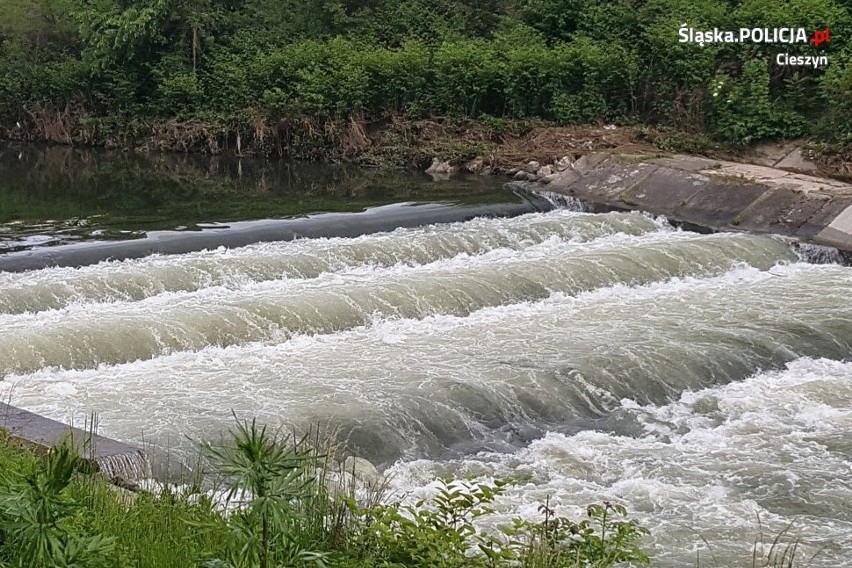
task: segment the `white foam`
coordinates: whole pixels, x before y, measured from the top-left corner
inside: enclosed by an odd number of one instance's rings
[[[652,529],[652,540],[647,544],[656,551],[655,566],[691,566],[698,548],[704,561],[713,563],[704,541],[709,541],[714,558],[724,566],[742,565],[750,557],[752,544],[761,532],[769,543],[791,521],[800,542],[800,560],[819,552],[811,566],[834,567],[846,564],[852,544],[852,442],[852,363],[803,358],[790,363],[785,370],[759,374],[744,381],[683,394],[679,400],[663,406],[626,403],[624,409],[649,422],[644,431],[630,437],[586,430],[574,435],[551,433],[513,454],[484,453],[454,462],[399,462],[389,471],[395,492],[423,498],[434,488],[433,479],[439,475],[486,474],[495,478],[529,474],[531,481],[513,489],[497,503],[499,523],[519,514],[533,519],[538,516],[536,505],[548,497],[559,513],[577,518],[586,504],[607,500],[625,504],[641,522]],[[719,415],[707,420],[708,408]],[[699,404],[712,398],[714,405]]]
[[[509,219],[475,219],[469,222],[434,225],[413,229],[401,228],[389,233],[380,233],[354,238],[324,238],[256,244],[234,249],[223,248],[170,256],[154,255],[140,259],[107,262],[78,268],[51,268],[18,274],[0,274],[0,313],[19,313],[59,308],[77,302],[133,301],[168,292],[194,291],[213,286],[240,287],[250,283],[289,278],[312,278],[324,272],[333,272],[363,265],[391,266],[397,264],[419,265],[461,254],[479,254],[500,248],[520,250],[554,236],[570,241],[582,242],[617,233],[639,234],[652,231],[672,231],[664,222],[633,214],[587,215],[560,211],[541,214],[531,214]]]
[[[642,283],[677,275],[712,274],[727,270],[734,262],[748,262],[767,269],[780,259],[794,258],[785,245],[766,238],[743,235],[702,235],[658,232],[636,236],[617,234],[584,244],[573,244],[554,237],[521,250],[498,249],[476,256],[461,255],[420,266],[361,266],[341,272],[326,272],[314,279],[252,282],[238,288],[218,286],[190,292],[165,293],[141,300],[91,304],[74,304],[58,310],[12,315],[0,315],[0,332],[9,338],[0,345],[0,370],[24,372],[47,366],[84,369],[102,363],[121,363],[177,351],[273,339],[278,334],[331,333],[367,323],[373,314],[383,317],[420,318],[442,313],[464,315],[484,307],[546,297],[552,291],[575,293],[619,282]]]
[[[625,406],[620,400],[635,395],[640,403],[668,400],[686,390],[744,377],[760,365],[775,364],[819,350],[826,354],[849,352],[852,326],[851,283],[846,268],[800,264],[773,268],[773,273],[743,266],[715,278],[680,278],[639,287],[619,285],[578,295],[554,294],[542,301],[487,308],[464,316],[437,315],[419,319],[379,320],[351,330],[325,335],[301,336],[159,356],[150,360],[70,372],[48,368],[24,375],[10,376],[0,386],[0,396],[24,407],[64,421],[99,411],[101,430],[120,439],[136,440],[142,437],[165,446],[170,435],[185,434],[196,438],[221,430],[230,423],[230,410],[276,423],[305,424],[330,420],[388,440],[371,449],[380,453],[437,451],[444,446],[484,439],[496,426],[515,425],[522,436],[525,425],[546,425],[599,416]],[[804,333],[800,323],[815,314],[819,315]]]

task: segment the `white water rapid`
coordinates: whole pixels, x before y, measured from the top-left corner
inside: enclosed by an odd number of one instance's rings
[[[395,490],[415,496],[428,493],[437,475],[529,476],[496,503],[501,518],[533,515],[547,496],[563,515],[578,516],[587,504],[607,500],[623,503],[653,533],[648,543],[658,566],[703,566],[750,566],[752,544],[762,530],[769,541],[791,521],[800,537],[802,555],[816,554],[812,566],[849,566],[852,548],[852,270],[820,250],[820,264],[806,262],[782,239],[744,234],[695,235],[638,213],[560,211],[402,229],[354,238],[308,239],[0,275],[0,396],[15,405],[69,423],[97,411],[102,435],[182,451],[195,439],[214,437],[232,425],[232,413],[298,429],[321,423],[342,429],[358,454],[389,470]]]

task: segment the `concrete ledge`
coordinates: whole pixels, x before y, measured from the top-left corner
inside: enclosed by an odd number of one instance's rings
[[[0,428],[4,429],[13,440],[32,449],[37,453],[45,453],[53,446],[66,440],[71,441],[82,457],[90,461],[111,481],[122,483],[131,483],[151,476],[145,452],[139,448],[79,429],[45,417],[4,403],[0,403]]]
[[[845,248],[849,241],[849,235],[852,234],[852,198],[846,202],[850,204],[839,214],[835,217],[831,223],[816,236],[816,239],[826,243],[837,243],[834,245],[840,248]]]
[[[627,209],[639,209],[668,216],[674,220],[719,230],[744,230],[785,235],[806,241],[852,251],[852,185],[839,181],[786,171],[766,166],[736,163],[684,155],[640,160],[630,157],[596,154],[585,156],[575,164],[575,168],[556,175],[547,187],[548,191],[575,196],[585,201]]]

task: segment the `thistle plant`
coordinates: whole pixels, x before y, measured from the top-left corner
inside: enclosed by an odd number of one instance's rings
[[[217,521],[226,525],[230,535],[226,558],[206,562],[207,567],[256,568],[311,565],[325,567],[328,554],[312,550],[313,540],[302,528],[308,521],[303,504],[313,499],[321,487],[312,471],[318,457],[305,442],[305,438],[295,439],[289,444],[279,432],[272,432],[265,426],[258,426],[254,420],[240,423],[231,432],[231,443],[217,447],[207,442],[202,449],[216,472],[226,480],[226,506],[233,506],[231,512]]]
[[[80,567],[95,568],[105,565],[108,554],[114,549],[114,540],[100,535],[90,535],[76,526],[75,516],[85,513],[85,506],[74,499],[70,494],[70,487],[79,472],[89,469],[70,444],[64,443],[51,449],[43,462],[37,464],[27,473],[5,472],[0,477],[0,532],[4,536],[3,550],[11,552],[11,566],[23,568],[65,568]]]

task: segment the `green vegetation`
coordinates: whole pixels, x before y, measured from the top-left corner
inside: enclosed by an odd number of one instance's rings
[[[330,147],[356,155],[375,129],[387,126],[388,121],[433,118],[452,121],[471,119],[499,127],[507,120],[541,119],[560,125],[590,123],[647,124],[671,131],[662,144],[674,148],[740,147],[763,139],[805,136],[819,140],[821,150],[844,156],[852,147],[852,14],[845,0],[615,0],[280,0],[4,0],[0,6],[0,133],[14,138],[208,152],[231,150],[319,158]],[[679,43],[678,29],[685,23],[696,30],[785,27],[832,30],[828,45],[751,43]],[[776,65],[777,53],[829,56],[827,70]]]
[[[225,509],[218,505],[195,485],[183,492],[171,487],[156,493],[121,493],[96,475],[66,444],[56,447],[41,459],[0,439],[0,566],[27,568],[191,568],[354,567],[492,568],[497,566],[604,568],[618,564],[645,565],[650,561],[638,544],[647,531],[626,516],[624,508],[607,503],[589,506],[587,518],[577,523],[557,516],[547,503],[541,506],[541,522],[518,521],[493,533],[480,529],[474,520],[487,520],[492,504],[510,481],[444,480],[434,498],[409,505],[389,502],[381,480],[359,472],[354,460],[351,469],[340,470],[327,452],[318,453],[319,442],[281,436],[253,423],[239,423],[227,445],[202,447],[209,466],[207,479],[219,478]]]

